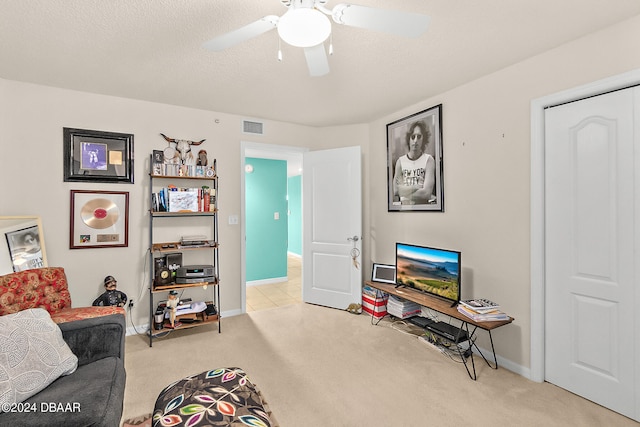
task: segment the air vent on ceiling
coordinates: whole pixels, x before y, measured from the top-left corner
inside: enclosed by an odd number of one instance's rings
[[[247,120],[243,120],[243,133],[255,134],[262,135],[264,134],[264,123],[260,122]]]

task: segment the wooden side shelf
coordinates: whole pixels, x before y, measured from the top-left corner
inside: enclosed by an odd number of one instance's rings
[[[184,284],[180,284],[172,283],[168,285],[160,286],[153,286],[152,292],[154,293],[161,292],[165,292],[174,289],[182,289],[206,286],[215,286],[219,282],[215,281],[213,282],[203,282]]]
[[[171,252],[187,250],[203,250],[217,248],[219,247],[219,244],[213,241],[210,241],[210,244],[206,245],[196,246],[183,245],[179,242],[170,242],[154,243],[152,246],[152,252]]]
[[[184,322],[175,328],[171,328],[165,327],[159,330],[153,330],[153,337],[158,336],[164,334],[168,332],[197,327],[207,324],[211,323],[212,324],[217,322],[219,317],[216,315],[209,316],[202,312],[196,314],[196,320],[192,322],[188,323]],[[168,320],[165,319],[165,325],[168,324]],[[179,317],[177,320],[179,321]]]
[[[211,211],[183,211],[175,212],[155,211],[149,210],[151,216],[156,217],[181,217],[205,216],[203,217],[209,216],[213,216],[217,213],[217,209]]]
[[[149,174],[151,178],[175,179],[182,180],[206,180],[210,181],[216,178],[217,178],[217,174],[213,176],[208,177],[206,176],[191,176],[169,175],[161,175]]]
[[[386,293],[397,296],[416,303],[422,306],[429,308],[476,327],[489,331],[513,322],[515,319],[510,316],[509,320],[485,322],[477,322],[459,312],[456,307],[451,307],[451,303],[428,295],[413,289],[404,287],[398,288],[392,284],[378,282],[366,281],[366,285]]]

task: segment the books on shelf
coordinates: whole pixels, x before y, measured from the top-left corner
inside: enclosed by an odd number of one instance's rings
[[[477,322],[500,321],[511,319],[507,314],[497,309],[492,309],[485,311],[480,312],[470,308],[463,304],[458,304],[457,309],[460,313],[473,320]]]
[[[476,299],[461,300],[460,304],[477,312],[486,312],[498,309],[500,306],[496,303],[490,300],[482,298]]]
[[[161,189],[157,192],[152,193],[152,212],[213,212],[215,208],[215,189],[204,186],[201,188],[179,188],[173,186]]]

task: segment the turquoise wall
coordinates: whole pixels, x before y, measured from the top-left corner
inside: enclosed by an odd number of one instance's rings
[[[245,164],[253,165],[253,173],[245,173],[245,198],[246,210],[245,215],[246,237],[246,281],[252,281],[283,277],[287,276],[288,219],[287,210],[287,161],[252,158],[245,158]],[[274,219],[275,212],[279,215],[279,219]]]
[[[288,177],[288,205],[289,209],[288,226],[288,251],[301,256],[302,254],[302,204],[301,175]]]

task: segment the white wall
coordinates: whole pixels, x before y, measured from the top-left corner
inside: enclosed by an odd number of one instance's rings
[[[563,46],[452,90],[371,123],[370,176],[371,188],[382,189],[370,193],[370,253],[372,262],[392,263],[394,255],[394,242],[401,241],[462,250],[463,269],[462,298],[486,297],[496,300],[516,319],[514,323],[492,332],[498,354],[526,370],[530,364],[530,103],[533,99],[640,67],[640,16],[628,21]],[[443,104],[443,120],[445,213],[417,212],[388,213],[386,207],[386,154],[385,127],[387,123],[437,104]],[[485,338],[482,344],[487,349],[489,345]]]
[[[0,198],[0,215],[39,215],[42,219],[49,266],[63,266],[67,274],[74,307],[89,305],[103,290],[103,279],[107,274],[117,277],[119,288],[136,301],[130,321],[139,326],[148,322],[148,254],[148,159],[152,149],[163,149],[167,144],[159,133],[175,138],[194,140],[207,139],[199,148],[207,150],[210,159],[217,158],[219,176],[221,309],[225,313],[240,312],[241,297],[240,282],[240,225],[228,225],[228,215],[240,215],[240,140],[292,146],[323,147],[323,139],[316,128],[269,121],[265,123],[266,135],[260,136],[243,134],[241,124],[243,117],[206,111],[34,85],[0,79],[0,136],[3,152],[9,153],[0,172],[2,184]],[[134,168],[135,184],[63,183],[63,126],[134,134],[135,163]],[[129,244],[127,248],[69,249],[70,189],[125,191],[130,192]],[[367,143],[362,139],[354,141],[352,132],[329,131],[329,146]]]

